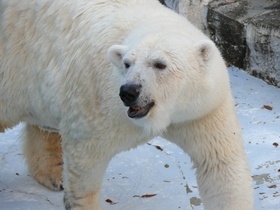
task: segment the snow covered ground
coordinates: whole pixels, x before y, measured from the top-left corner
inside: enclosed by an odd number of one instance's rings
[[[102,193],[102,204],[104,209],[120,210],[149,210],[192,209],[199,210],[203,209],[199,196],[194,172],[191,168],[192,164],[188,156],[178,147],[160,138],[155,138],[150,142],[133,150],[119,154],[111,161],[104,179]],[[243,127],[244,139],[254,182],[255,196],[255,210],[280,210],[280,144],[280,109],[280,89],[268,85],[262,81],[250,76],[244,72],[232,67],[228,67],[238,115]],[[22,125],[19,126],[0,135],[0,210],[26,209],[37,210],[63,209],[63,192],[53,192],[38,184],[29,174],[22,158],[19,137]]]

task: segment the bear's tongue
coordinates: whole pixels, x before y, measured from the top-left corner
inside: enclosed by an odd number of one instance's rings
[[[152,102],[143,107],[130,107],[127,112],[128,116],[131,118],[140,118],[144,117],[148,114],[150,110],[155,104],[156,103]]]
[[[128,111],[129,116],[131,117],[135,117],[140,114],[141,114],[142,107],[130,107]]]

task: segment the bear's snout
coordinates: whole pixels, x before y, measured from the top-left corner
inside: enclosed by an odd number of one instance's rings
[[[125,106],[131,106],[135,103],[138,98],[139,97],[142,86],[141,85],[131,84],[126,84],[121,86],[119,95],[122,101],[124,102]]]

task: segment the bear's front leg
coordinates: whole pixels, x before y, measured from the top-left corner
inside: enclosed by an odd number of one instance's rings
[[[252,181],[248,167],[246,162],[240,159],[236,159],[234,162],[230,163],[226,161],[222,160],[218,160],[214,163],[210,161],[205,160],[204,164],[201,162],[195,165],[197,168],[196,175],[197,173],[197,181],[200,193],[203,203],[205,210],[253,210],[253,198]],[[240,156],[245,158],[244,154],[240,154]]]
[[[10,123],[5,122],[1,122],[0,120],[0,133],[4,133],[6,129],[10,128],[10,129],[15,125]]]
[[[102,182],[103,177],[111,157],[107,148],[103,148],[103,144],[97,141],[86,139],[81,140],[65,139],[63,137],[63,148],[64,170],[63,174],[64,180],[64,201],[65,209],[69,210],[76,209],[80,210],[85,209],[101,210],[102,209],[100,201]]]
[[[241,128],[237,120],[233,108],[229,108],[225,111],[221,107],[205,117],[200,119],[171,126],[170,127],[165,137],[180,146],[184,151],[190,155],[196,169],[197,180],[199,191],[205,210],[253,210],[253,193],[252,180],[243,143]]]

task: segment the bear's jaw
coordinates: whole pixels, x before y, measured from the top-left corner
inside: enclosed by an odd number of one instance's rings
[[[151,109],[155,104],[156,103],[152,102],[143,107],[129,107],[128,111],[127,112],[128,116],[131,118],[139,118],[137,119],[145,117],[149,112]]]

